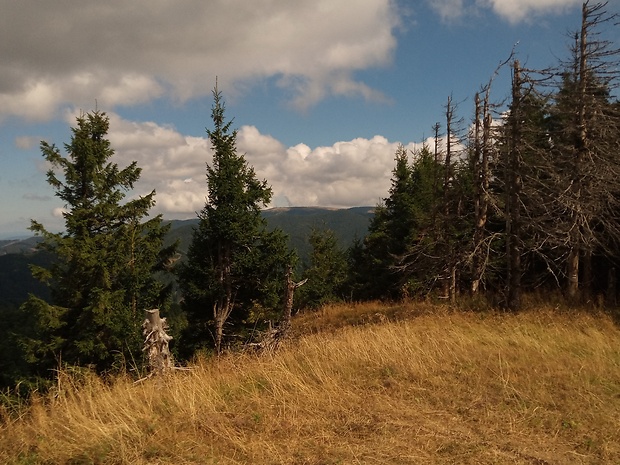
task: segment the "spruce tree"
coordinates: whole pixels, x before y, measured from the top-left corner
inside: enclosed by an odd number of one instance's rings
[[[95,111],[78,117],[76,127],[72,128],[71,142],[64,147],[69,156],[62,156],[58,148],[45,142],[41,143],[42,155],[52,167],[47,174],[47,180],[64,204],[65,232],[51,233],[40,223],[33,220],[30,229],[44,238],[41,247],[55,255],[55,263],[49,268],[33,267],[33,274],[50,285],[51,303],[32,296],[21,307],[30,324],[30,333],[22,340],[28,359],[39,372],[56,367],[58,362],[74,365],[91,366],[102,372],[127,361],[140,360],[142,311],[166,303],[167,289],[155,276],[175,252],[175,245],[164,249],[163,240],[168,228],[162,225],[161,216],[146,219],[154,202],[155,192],[121,203],[139,178],[141,170],[135,162],[121,170],[111,159],[114,152],[108,139],[109,119],[104,112]],[[59,177],[55,170],[62,170],[63,177]]]
[[[301,276],[308,280],[306,285],[300,289],[301,298],[300,300],[302,305],[309,308],[316,308],[327,303],[343,300],[343,287],[347,277],[347,259],[346,254],[340,247],[334,231],[327,229],[313,229],[310,234],[309,241],[311,247],[310,262]]]
[[[400,298],[401,285],[395,267],[399,256],[404,253],[410,241],[413,228],[415,224],[415,206],[413,198],[412,170],[409,161],[409,152],[401,145],[397,150],[395,156],[395,166],[393,170],[389,195],[383,202],[375,208],[375,213],[369,225],[368,234],[364,240],[363,247],[363,254],[359,255],[354,267],[365,271],[358,276],[363,281],[355,286],[359,289],[360,295],[354,297],[367,299],[384,298]]]
[[[422,292],[427,293],[437,286],[446,266],[446,257],[437,253],[437,249],[444,246],[447,241],[452,239],[453,224],[446,226],[442,216],[442,203],[446,192],[442,182],[445,177],[446,163],[441,161],[437,151],[433,154],[426,145],[415,153],[414,161],[411,167],[411,187],[410,200],[412,204],[410,217],[407,221],[411,230],[409,240],[406,245],[404,253],[398,256],[398,267],[401,282],[406,283],[406,290],[409,295],[417,294]],[[454,187],[459,185],[455,180],[457,176],[450,180],[452,186],[448,192],[452,199]]]
[[[355,281],[350,284],[355,298],[371,299],[380,298],[399,298],[406,294],[416,293],[419,288],[424,276],[430,276],[428,268],[422,268],[420,263],[428,257],[434,243],[429,233],[432,229],[441,188],[437,181],[443,174],[443,167],[435,159],[426,146],[414,154],[415,161],[410,164],[408,151],[402,146],[397,149],[389,194],[375,210],[375,214],[370,223],[368,234],[363,242],[354,245],[350,250],[350,267]]]
[[[225,121],[225,107],[217,85],[213,92],[214,102],[212,110],[213,129],[206,130],[213,148],[213,163],[207,166],[208,195],[206,204],[199,214],[199,224],[193,235],[186,262],[180,271],[179,281],[189,325],[184,338],[187,355],[198,349],[214,346],[216,353],[220,354],[229,338],[246,339],[248,329],[257,328],[271,317],[275,317],[283,296],[286,271],[294,259],[286,244],[286,238],[280,230],[268,231],[260,208],[269,204],[273,193],[266,180],[259,181],[243,155],[237,153],[236,142],[237,132],[231,129],[232,121]]]

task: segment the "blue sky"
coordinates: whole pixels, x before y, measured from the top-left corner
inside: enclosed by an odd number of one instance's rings
[[[400,142],[413,149],[432,134],[432,125],[443,120],[443,107],[450,94],[459,105],[459,113],[468,124],[473,114],[473,97],[515,46],[517,58],[531,68],[551,67],[568,56],[569,32],[579,28],[581,0],[265,0],[183,0],[114,0],[106,1],[60,0],[53,2],[0,0],[0,200],[0,238],[23,236],[32,218],[54,231],[62,229],[62,204],[45,182],[46,167],[39,150],[40,139],[64,147],[77,114],[97,107],[111,118],[110,136],[120,167],[136,160],[144,172],[131,197],[157,189],[155,212],[167,218],[191,218],[205,204],[205,164],[212,158],[204,127],[210,127],[211,92],[217,75],[230,117],[239,131],[238,149],[273,188],[273,206],[322,206],[339,208],[375,204],[388,194],[395,150]],[[506,67],[494,82],[492,98],[500,102],[509,92],[509,71]],[[620,0],[610,0],[606,10],[620,13]],[[618,28],[606,31],[607,37],[618,43]]]

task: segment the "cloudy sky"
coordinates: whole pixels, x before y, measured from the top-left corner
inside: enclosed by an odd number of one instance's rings
[[[443,121],[443,104],[451,94],[464,119],[471,119],[474,93],[489,80],[498,64],[507,58],[514,46],[519,59],[531,68],[544,68],[567,56],[568,33],[579,26],[581,0],[166,0],[55,0],[0,0],[0,239],[25,234],[32,217],[53,231],[62,228],[61,204],[45,181],[46,168],[39,149],[41,139],[61,147],[68,142],[76,114],[98,108],[111,116],[110,138],[116,153],[114,161],[123,167],[135,159],[143,169],[142,177],[131,196],[157,189],[155,213],[163,213],[166,218],[190,218],[205,205],[205,164],[212,158],[205,128],[210,126],[211,92],[217,79],[226,103],[227,113],[238,130],[238,149],[273,188],[273,206],[311,206],[346,207],[377,204],[388,192],[395,151],[400,142],[413,148],[431,135],[433,123]],[[494,98],[501,101],[509,92],[507,69],[494,82]],[[607,10],[620,12],[620,0],[610,0]],[[609,31],[616,41],[618,31]]]

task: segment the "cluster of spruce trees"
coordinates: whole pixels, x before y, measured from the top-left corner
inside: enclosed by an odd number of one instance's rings
[[[176,344],[176,354],[187,359],[203,348],[221,353],[223,347],[250,341],[268,321],[277,321],[285,294],[287,272],[295,265],[296,254],[288,248],[287,237],[279,230],[268,230],[260,209],[270,203],[272,192],[266,181],[257,180],[254,171],[236,149],[236,133],[225,120],[221,93],[215,88],[212,116],[214,128],[207,131],[213,148],[213,161],[207,168],[208,195],[186,257],[182,261],[176,244],[166,244],[165,239],[170,226],[159,216],[152,217],[149,213],[155,202],[155,191],[129,200],[124,199],[139,179],[141,170],[135,162],[121,169],[111,160],[114,152],[107,137],[109,120],[105,113],[97,111],[79,116],[64,157],[56,146],[43,142],[41,147],[44,158],[51,166],[46,179],[65,206],[63,233],[52,233],[37,221],[32,221],[31,229],[43,239],[39,247],[52,258],[52,266],[31,266],[33,275],[50,286],[50,299],[43,299],[32,295],[20,306],[18,318],[13,318],[9,333],[11,353],[0,358],[2,385],[7,388],[17,383],[26,390],[43,385],[62,367],[83,367],[101,374],[142,368],[143,337],[141,328],[146,310],[156,308],[169,317]]]
[[[293,270],[299,269],[297,253],[289,248],[287,236],[279,229],[269,228],[260,211],[271,202],[272,191],[265,180],[258,180],[253,169],[236,149],[237,133],[225,118],[225,105],[216,86],[212,111],[213,129],[206,129],[214,152],[212,162],[206,166],[207,199],[185,258],[179,253],[177,243],[167,244],[166,239],[170,226],[161,216],[151,217],[150,212],[155,203],[155,190],[144,196],[125,199],[140,177],[141,169],[134,163],[122,169],[112,161],[114,152],[108,139],[109,119],[103,111],[79,115],[64,157],[58,148],[45,142],[41,144],[42,154],[51,167],[46,178],[64,204],[64,232],[52,233],[34,219],[30,229],[43,238],[38,251],[48,257],[42,265],[31,265],[32,274],[50,288],[48,299],[32,295],[20,306],[18,313],[6,312],[3,347],[7,349],[0,356],[0,386],[10,390],[17,385],[23,391],[46,388],[61,368],[86,369],[102,374],[144,369],[142,324],[147,310],[157,308],[168,318],[175,356],[186,361],[201,351],[220,353],[225,349],[243,346],[263,338],[265,330],[273,324],[284,327],[290,317],[294,289]],[[340,249],[332,231],[314,231],[309,240],[314,248],[313,266],[304,271],[313,280],[302,300],[310,306],[336,299],[335,288],[346,276],[345,252]],[[340,270],[335,285],[331,280],[339,266]]]
[[[493,302],[513,311],[522,307],[522,293],[561,289],[569,302],[587,302],[594,298],[616,305],[616,270],[620,260],[620,204],[620,105],[614,95],[619,71],[618,50],[611,41],[603,40],[603,33],[617,26],[617,18],[605,11],[606,4],[585,2],[582,7],[581,27],[572,37],[569,58],[556,67],[543,70],[526,69],[512,56],[496,70],[510,69],[512,86],[506,102],[491,102],[491,81],[475,95],[472,122],[465,131],[450,97],[445,107],[445,125],[434,126],[435,142],[414,153],[413,162],[403,147],[397,153],[389,197],[377,209],[367,237],[357,244],[352,256],[358,274],[353,295],[359,299],[408,296],[432,293],[454,302],[459,294],[492,296]]]
[[[620,105],[613,95],[618,71],[617,50],[599,34],[603,27],[614,27],[615,17],[606,13],[604,4],[583,4],[581,28],[575,33],[569,59],[552,70],[525,70],[513,56],[496,70],[511,69],[512,87],[507,102],[491,102],[491,81],[475,95],[473,120],[465,131],[450,97],[445,107],[445,124],[434,125],[434,142],[411,154],[402,146],[397,151],[389,195],[376,209],[368,234],[343,251],[331,230],[315,230],[308,239],[312,247],[310,262],[301,267],[282,230],[268,230],[260,210],[271,202],[272,192],[266,181],[261,181],[236,147],[237,134],[225,117],[225,106],[216,86],[212,114],[213,128],[206,130],[213,148],[213,160],[206,169],[208,195],[186,257],[180,260],[176,244],[165,244],[168,227],[160,216],[150,218],[156,192],[126,201],[125,197],[140,177],[140,168],[134,163],[122,169],[110,160],[114,152],[106,137],[110,123],[105,113],[97,111],[79,116],[64,157],[56,146],[42,143],[42,154],[52,167],[46,178],[64,204],[65,231],[53,234],[35,220],[31,229],[44,238],[41,247],[54,258],[52,267],[33,267],[33,274],[50,287],[50,299],[31,297],[20,307],[20,318],[11,331],[11,359],[0,361],[2,386],[52,379],[59,366],[86,367],[100,373],[141,367],[143,311],[156,307],[169,318],[176,356],[187,360],[203,349],[219,353],[226,348],[255,340],[265,328],[291,310],[291,270],[298,269],[307,282],[296,290],[297,308],[312,308],[337,300],[395,299],[433,296],[455,301],[459,295],[481,295],[508,309],[519,310],[523,292],[561,289],[572,303],[602,295],[610,305],[615,305],[620,233]]]

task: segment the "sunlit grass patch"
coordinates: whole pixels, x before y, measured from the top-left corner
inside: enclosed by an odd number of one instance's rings
[[[455,311],[444,306],[436,308],[409,304],[333,306],[318,313],[297,316],[297,336],[274,355],[231,354],[218,359],[199,359],[190,370],[136,384],[131,379],[120,378],[108,384],[93,376],[73,378],[66,373],[51,396],[36,400],[18,420],[4,421],[0,433],[0,463],[190,464],[215,463],[315,464],[334,463],[612,463],[620,457],[620,332],[611,319],[603,315],[555,313],[551,308],[514,315]]]

